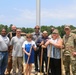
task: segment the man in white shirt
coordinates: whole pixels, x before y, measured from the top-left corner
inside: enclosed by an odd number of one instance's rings
[[[6,35],[6,30],[4,28],[1,30],[0,41],[0,75],[4,75],[4,73],[8,63],[8,49],[9,43],[9,39]]]
[[[25,38],[21,36],[21,29],[17,29],[16,32],[16,36],[11,39],[11,43],[9,44],[13,45],[12,56],[12,66],[13,72],[12,70],[12,75],[16,75],[16,68],[20,69],[18,71],[18,75],[22,75],[22,61],[23,63],[22,59],[23,61],[23,56],[22,45],[25,40]]]

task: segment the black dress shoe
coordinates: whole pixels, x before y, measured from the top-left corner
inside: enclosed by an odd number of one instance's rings
[[[48,73],[48,75],[53,75],[50,73]]]

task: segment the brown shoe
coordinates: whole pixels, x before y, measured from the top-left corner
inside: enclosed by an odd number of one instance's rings
[[[6,72],[6,74],[4,75],[10,75],[10,72]]]

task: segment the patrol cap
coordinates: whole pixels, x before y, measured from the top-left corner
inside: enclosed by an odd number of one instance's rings
[[[55,30],[51,33],[54,34],[59,34],[59,31],[57,29],[53,29]]]
[[[70,29],[70,25],[65,25],[64,30],[66,29]]]
[[[43,31],[43,33],[49,33],[47,31]]]

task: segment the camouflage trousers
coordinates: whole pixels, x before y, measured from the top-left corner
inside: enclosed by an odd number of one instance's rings
[[[72,69],[72,71],[73,75],[76,75],[76,59],[74,61],[73,59],[71,63]]]
[[[22,75],[23,67],[23,63],[22,65],[23,61],[23,58],[21,57],[12,57],[12,66],[13,72],[12,70],[12,75],[17,75],[16,72],[18,68],[18,73],[17,71],[18,75]]]
[[[72,69],[72,74],[75,75],[76,75],[76,60],[72,60],[71,57],[72,56],[64,56],[63,64],[64,64],[65,71],[65,75],[70,75],[70,64]]]

